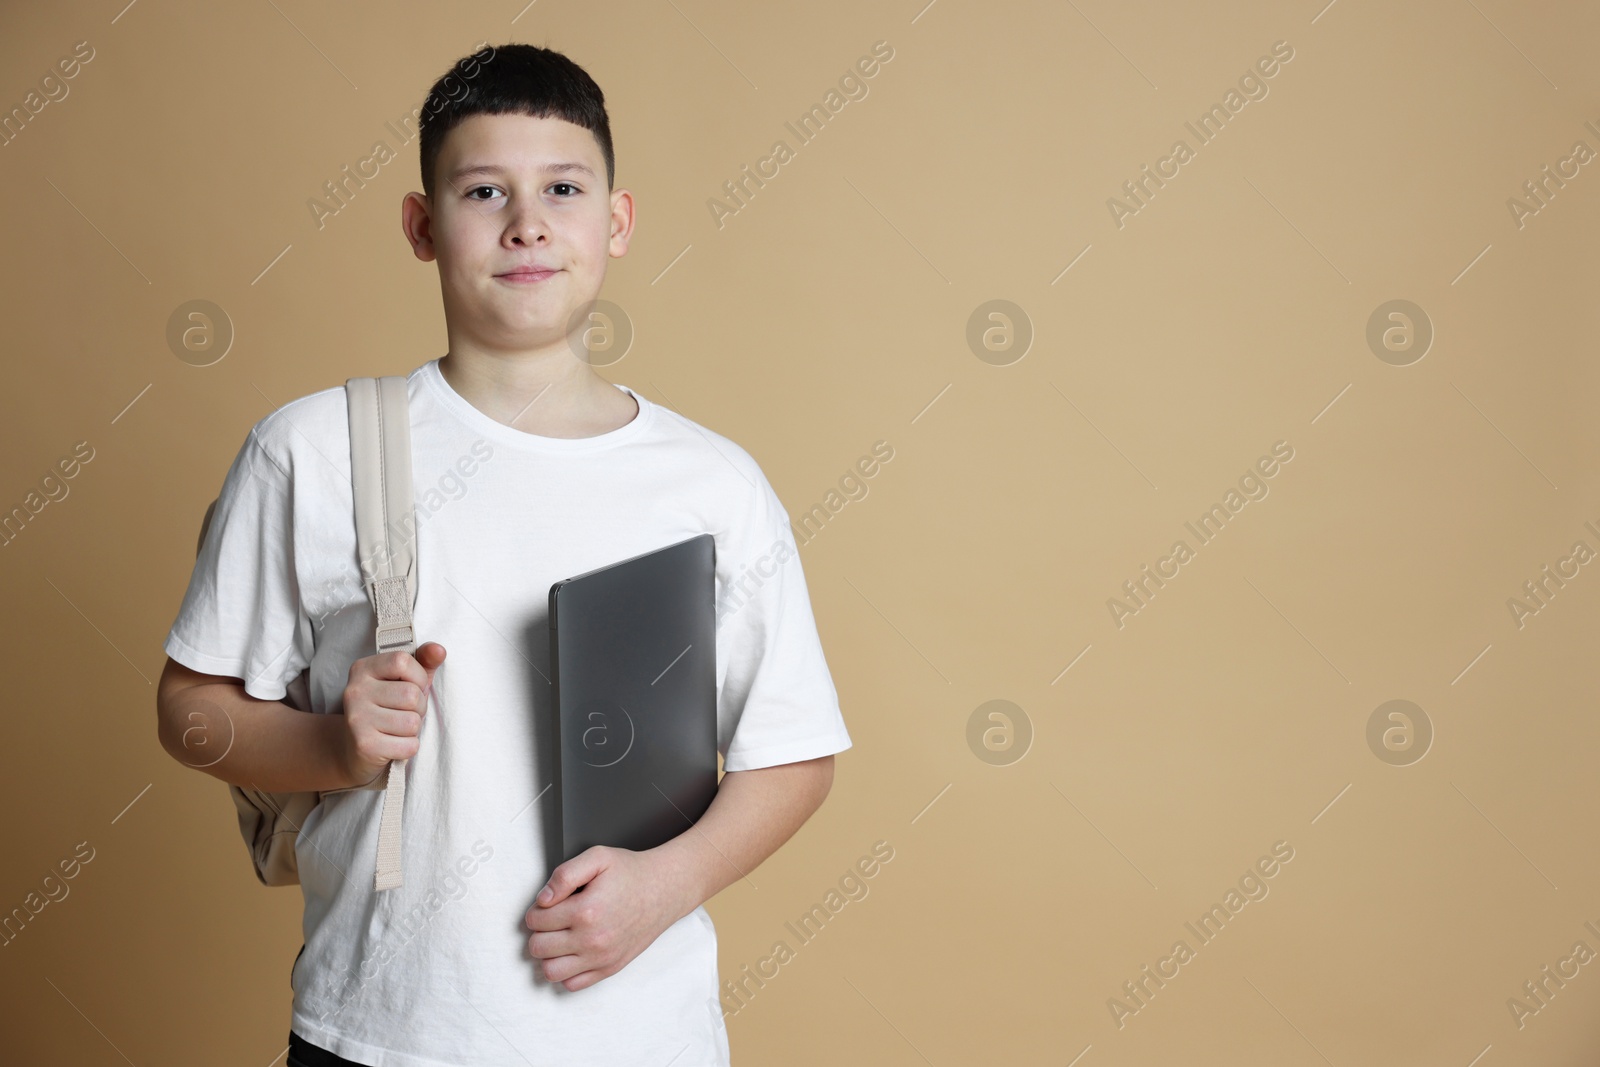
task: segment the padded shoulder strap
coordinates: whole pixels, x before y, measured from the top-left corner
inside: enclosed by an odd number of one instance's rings
[[[350,418],[352,471],[357,535],[362,576],[378,616],[376,651],[415,650],[410,615],[416,592],[415,561],[416,526],[413,502],[408,386],[405,377],[389,376],[381,378],[351,378],[346,385]]]
[[[376,616],[376,651],[416,651],[412,614],[416,593],[416,526],[413,503],[408,383],[402,376],[351,378],[346,384],[357,539],[362,577]],[[374,890],[401,886],[401,834],[406,760],[389,762],[380,825]]]

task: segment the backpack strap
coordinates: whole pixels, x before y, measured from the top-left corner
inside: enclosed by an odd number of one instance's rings
[[[376,652],[416,651],[412,614],[416,593],[416,552],[407,379],[401,375],[378,378],[351,378],[346,383],[357,538],[362,579],[375,613]],[[401,886],[401,834],[407,760],[389,761],[380,824],[374,890],[384,890]]]

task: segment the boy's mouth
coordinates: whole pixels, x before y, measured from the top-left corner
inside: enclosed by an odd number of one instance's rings
[[[544,280],[553,274],[558,272],[558,268],[536,264],[520,265],[507,272],[497,274],[496,277],[519,283],[536,283]]]

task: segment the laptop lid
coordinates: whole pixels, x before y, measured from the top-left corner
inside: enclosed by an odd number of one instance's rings
[[[556,790],[563,862],[596,844],[635,850],[654,848],[687,830],[708,809],[717,789],[714,535],[706,533],[553,584],[549,593],[552,684],[558,754]]]

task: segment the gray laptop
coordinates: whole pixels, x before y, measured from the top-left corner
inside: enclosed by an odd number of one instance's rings
[[[549,625],[557,749],[557,794],[563,863],[594,844],[645,851],[685,832],[707,810],[717,790],[714,536],[706,533],[555,583],[549,591]]]

